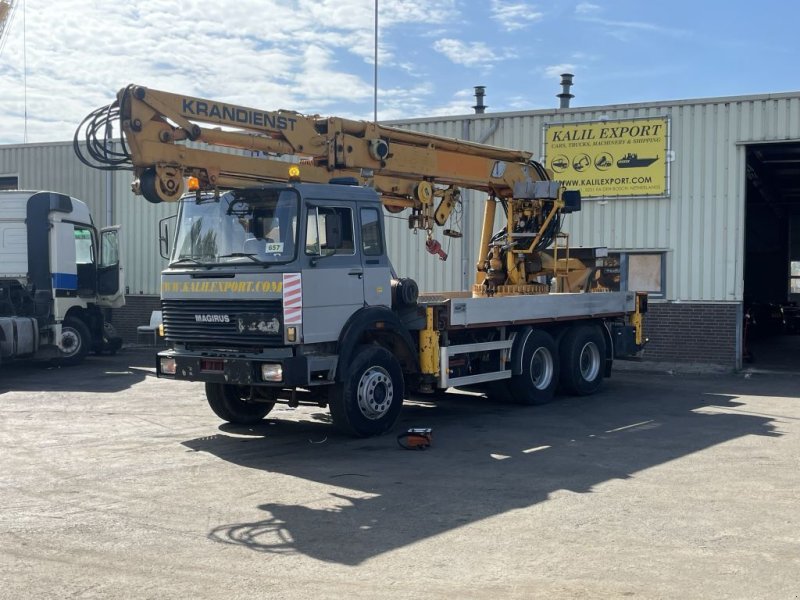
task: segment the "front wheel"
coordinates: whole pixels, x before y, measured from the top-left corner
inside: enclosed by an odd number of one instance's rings
[[[67,366],[76,365],[82,362],[88,353],[92,344],[91,334],[89,329],[85,323],[77,318],[72,317],[64,320],[61,331],[61,340],[60,355],[55,361],[58,365]]]
[[[274,407],[275,402],[258,402],[250,401],[250,387],[227,384],[206,383],[205,388],[206,395],[209,405],[214,413],[223,420],[236,425],[247,425],[254,424],[262,420]]]
[[[566,392],[577,395],[587,395],[593,393],[600,387],[603,377],[606,352],[606,345],[604,335],[598,326],[586,325],[578,325],[571,328],[561,340],[560,348],[561,370],[560,368],[561,384]]]
[[[374,436],[385,432],[391,428],[398,419],[402,406],[404,394],[404,381],[401,367],[396,358],[386,349],[376,346],[362,346],[356,353],[346,372],[330,391],[329,400],[329,407],[334,425],[345,433],[358,437]]]

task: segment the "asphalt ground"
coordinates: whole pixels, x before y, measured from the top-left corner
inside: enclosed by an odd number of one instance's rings
[[[564,397],[547,406],[527,408],[490,402],[474,395],[450,392],[439,403],[408,402],[395,433],[412,426],[433,427],[433,447],[424,451],[401,450],[393,434],[359,441],[334,432],[325,409],[278,407],[257,427],[223,425],[206,406],[202,385],[154,378],[152,350],[127,349],[114,357],[91,357],[82,367],[60,368],[11,364],[0,371],[0,598],[692,598],[799,598],[800,580],[800,376],[766,374],[673,374],[623,370],[606,382],[602,392],[587,398]]]

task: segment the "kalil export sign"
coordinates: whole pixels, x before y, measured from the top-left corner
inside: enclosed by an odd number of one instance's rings
[[[667,117],[575,123],[549,124],[544,126],[544,162],[554,173],[554,178],[564,183],[566,187],[580,190],[583,198],[603,198],[652,196],[665,198],[669,193],[668,170],[669,134],[669,122]]]

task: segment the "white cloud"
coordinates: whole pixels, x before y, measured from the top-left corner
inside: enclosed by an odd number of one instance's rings
[[[436,41],[433,45],[434,50],[441,53],[454,63],[469,67],[486,67],[501,59],[485,42],[465,42],[460,40],[449,38],[445,38]]]
[[[492,0],[490,7],[493,19],[500,23],[503,28],[507,31],[513,31],[525,28],[533,23],[541,20],[543,16],[543,12],[536,10],[534,5],[523,1],[501,0]]]
[[[566,63],[551,65],[544,68],[544,74],[548,77],[560,77],[560,75],[566,73],[570,73],[574,74],[576,68],[576,64]]]
[[[27,110],[27,141],[42,142],[71,139],[77,125],[91,111],[112,101],[119,89],[130,83],[264,109],[284,109],[354,118],[372,118],[374,15],[375,0],[223,0],[213,3],[148,0],[103,3],[96,0],[26,0],[27,90],[23,86],[22,20],[18,13],[0,61],[0,144],[22,143]],[[404,118],[446,113],[471,114],[472,92],[460,96],[458,90],[471,83],[486,83],[491,111],[508,110],[551,103],[553,90],[541,85],[541,77],[554,81],[561,72],[579,70],[588,79],[594,71],[598,99],[613,101],[621,96],[617,82],[607,91],[603,35],[626,40],[626,50],[615,54],[612,68],[624,71],[644,52],[649,53],[652,70],[676,63],[685,74],[683,94],[745,92],[731,67],[743,59],[736,46],[725,46],[724,61],[710,52],[700,56],[686,44],[675,44],[667,54],[651,47],[659,37],[686,39],[696,27],[669,23],[652,11],[639,13],[653,16],[609,18],[613,6],[602,0],[576,0],[546,4],[541,0],[488,0],[479,11],[475,2],[464,0],[380,0],[378,116]],[[577,22],[591,36],[574,39],[564,52],[564,33]],[[691,76],[698,64],[718,71],[717,83]],[[771,79],[769,85],[792,88],[788,66]],[[662,83],[651,87],[654,98],[678,92]],[[789,44],[778,53],[787,61],[797,44]],[[709,38],[705,46],[720,42]]]
[[[241,0],[202,4],[163,0],[139,0],[135,2],[87,2],[83,0],[26,0],[27,141],[35,142],[71,139],[80,120],[94,109],[112,101],[117,91],[129,83],[267,109],[282,108],[314,113],[337,104],[345,106],[368,102],[372,95],[372,63],[374,52],[374,0]],[[389,34],[398,28],[436,27],[459,20],[458,0],[395,0],[380,3],[379,30],[381,37],[379,60],[380,67],[406,73],[415,71],[406,57],[397,63],[393,55],[406,49],[391,47]],[[23,143],[25,124],[21,19],[16,19],[0,63],[0,143]]]
[[[594,14],[600,11],[602,9],[599,5],[588,2],[580,2],[575,9],[575,13],[581,15],[585,15]]]
[[[293,83],[292,92],[304,97],[306,103],[315,107],[324,107],[337,100],[346,99],[346,100],[372,98],[373,94],[373,89],[372,85],[350,74],[336,70],[331,51],[321,46],[312,45],[305,49],[298,74]]]
[[[505,99],[503,110],[512,111],[520,111],[541,109],[549,107],[543,104],[534,103],[531,98],[524,96],[511,96]]]
[[[629,41],[634,33],[651,33],[665,35],[673,37],[684,37],[690,33],[686,30],[661,26],[655,23],[636,21],[624,21],[607,19],[592,17],[585,17],[582,20],[603,26],[603,32],[622,41]]]

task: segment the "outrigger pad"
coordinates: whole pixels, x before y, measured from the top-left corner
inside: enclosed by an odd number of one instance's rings
[[[403,448],[409,450],[423,450],[430,447],[432,442],[432,428],[411,428],[406,432],[398,435],[397,440],[399,445]]]

